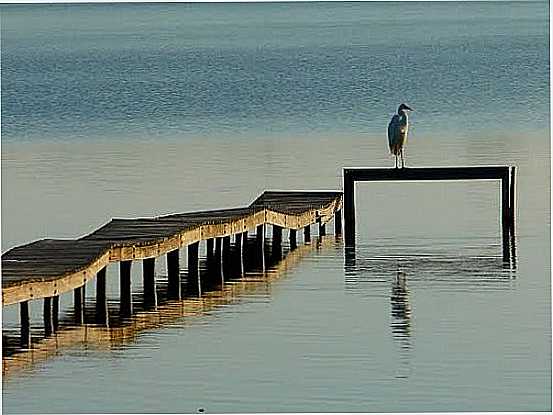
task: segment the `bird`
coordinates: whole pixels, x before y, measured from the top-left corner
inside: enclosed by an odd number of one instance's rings
[[[403,148],[406,142],[407,138],[409,125],[407,111],[412,111],[414,110],[407,105],[403,103],[398,107],[397,113],[392,118],[388,126],[388,140],[390,151],[395,157],[395,167],[398,168],[398,157],[401,157],[401,168],[405,167]]]

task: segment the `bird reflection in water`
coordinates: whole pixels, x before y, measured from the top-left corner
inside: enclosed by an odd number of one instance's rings
[[[391,308],[391,329],[393,338],[397,341],[400,347],[400,366],[396,375],[397,378],[407,378],[410,372],[411,330],[411,310],[409,302],[409,291],[407,288],[407,274],[398,270],[393,280],[392,289],[390,298]]]

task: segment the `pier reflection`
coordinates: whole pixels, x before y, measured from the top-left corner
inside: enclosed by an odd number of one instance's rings
[[[486,245],[461,248],[454,246],[449,247],[445,246],[436,248],[432,246],[412,245],[376,245],[366,244],[355,247],[345,248],[344,256],[345,289],[349,292],[361,295],[371,296],[380,291],[386,284],[387,279],[383,275],[396,275],[399,260],[401,267],[401,272],[411,276],[411,280],[416,282],[418,287],[449,291],[497,290],[511,289],[516,282],[516,263],[512,262],[516,257],[511,257],[511,262],[507,265],[501,256],[497,256],[497,245]]]
[[[119,310],[119,301],[108,302],[109,325],[97,324],[95,318],[96,308],[93,302],[87,303],[84,315],[84,325],[75,325],[74,310],[69,310],[61,316],[59,330],[49,337],[35,338],[31,349],[20,349],[17,330],[3,332],[3,375],[8,376],[23,370],[33,369],[34,365],[60,353],[65,349],[83,346],[108,350],[119,348],[135,341],[142,332],[170,325],[186,326],[193,323],[197,317],[206,315],[221,307],[242,301],[249,296],[271,296],[271,284],[283,277],[305,257],[322,247],[331,246],[335,243],[331,238],[317,238],[314,244],[300,244],[290,249],[286,246],[282,246],[282,260],[270,261],[276,257],[265,252],[266,265],[255,256],[255,241],[248,241],[249,256],[244,255],[251,267],[242,274],[238,267],[230,267],[223,283],[215,277],[217,283],[204,286],[201,292],[188,291],[189,296],[179,300],[169,300],[166,295],[167,285],[161,281],[157,286],[158,303],[156,308],[147,310],[143,306],[143,293],[133,294],[134,310],[130,317],[121,317]],[[204,273],[209,272],[204,260],[200,272]]]
[[[393,336],[400,344],[403,349],[410,349],[411,321],[411,309],[409,303],[409,292],[407,288],[407,275],[399,270],[393,280],[390,298],[391,308],[391,327]]]
[[[391,313],[391,324],[390,322],[392,336],[399,346],[399,357],[398,361],[399,365],[396,372],[396,378],[406,378],[410,375],[411,346],[411,333],[412,329],[411,316],[411,309],[409,301],[409,291],[407,288],[407,275],[403,272],[398,270],[393,279],[390,297]]]
[[[413,339],[414,335],[413,321],[416,311],[411,302],[411,295],[414,290],[432,291],[439,295],[458,292],[462,293],[489,292],[514,289],[516,285],[516,258],[513,250],[509,263],[505,263],[502,255],[498,255],[497,245],[466,246],[459,248],[457,244],[448,246],[416,244],[408,245],[395,245],[385,242],[346,247],[344,251],[344,288],[347,293],[381,301],[386,298],[390,306],[390,334],[398,348],[396,378],[408,378],[411,371],[411,360],[414,347]]]

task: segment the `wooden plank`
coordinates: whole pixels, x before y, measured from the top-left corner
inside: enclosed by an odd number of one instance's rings
[[[399,169],[391,168],[344,168],[344,177],[347,176],[355,181],[387,181],[392,180],[396,181],[411,180],[423,181],[428,180],[494,180],[499,179],[509,172],[509,166],[461,166],[459,167],[435,167],[403,168]]]

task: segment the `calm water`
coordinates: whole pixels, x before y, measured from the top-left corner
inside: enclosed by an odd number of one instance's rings
[[[494,183],[378,183],[358,185],[358,233],[355,260],[345,259],[342,244],[331,235],[291,253],[266,276],[253,274],[203,298],[165,306],[156,314],[143,314],[124,327],[108,332],[90,326],[85,333],[66,327],[50,345],[25,358],[4,360],[3,409],[7,412],[194,412],[201,407],[210,412],[439,411],[551,410],[549,32],[547,2],[498,3],[382,3],[87,5],[0,6],[2,49],[2,250],[42,237],[77,237],[114,218],[246,205],[264,189],[340,189],[342,166],[392,166],[385,139],[386,122],[403,100],[414,107],[410,140],[406,152],[408,166],[514,164],[518,165],[517,269],[506,269],[501,262],[498,185]],[[17,306],[3,309],[4,333],[14,333],[18,326]],[[116,266],[107,270],[112,308],[117,306],[118,281]],[[34,335],[41,337],[41,302],[32,303]],[[71,312],[71,295],[61,297],[64,315]],[[162,260],[156,272],[162,280],[166,266]],[[133,276],[140,292],[140,273]],[[93,284],[86,291],[92,302]]]

